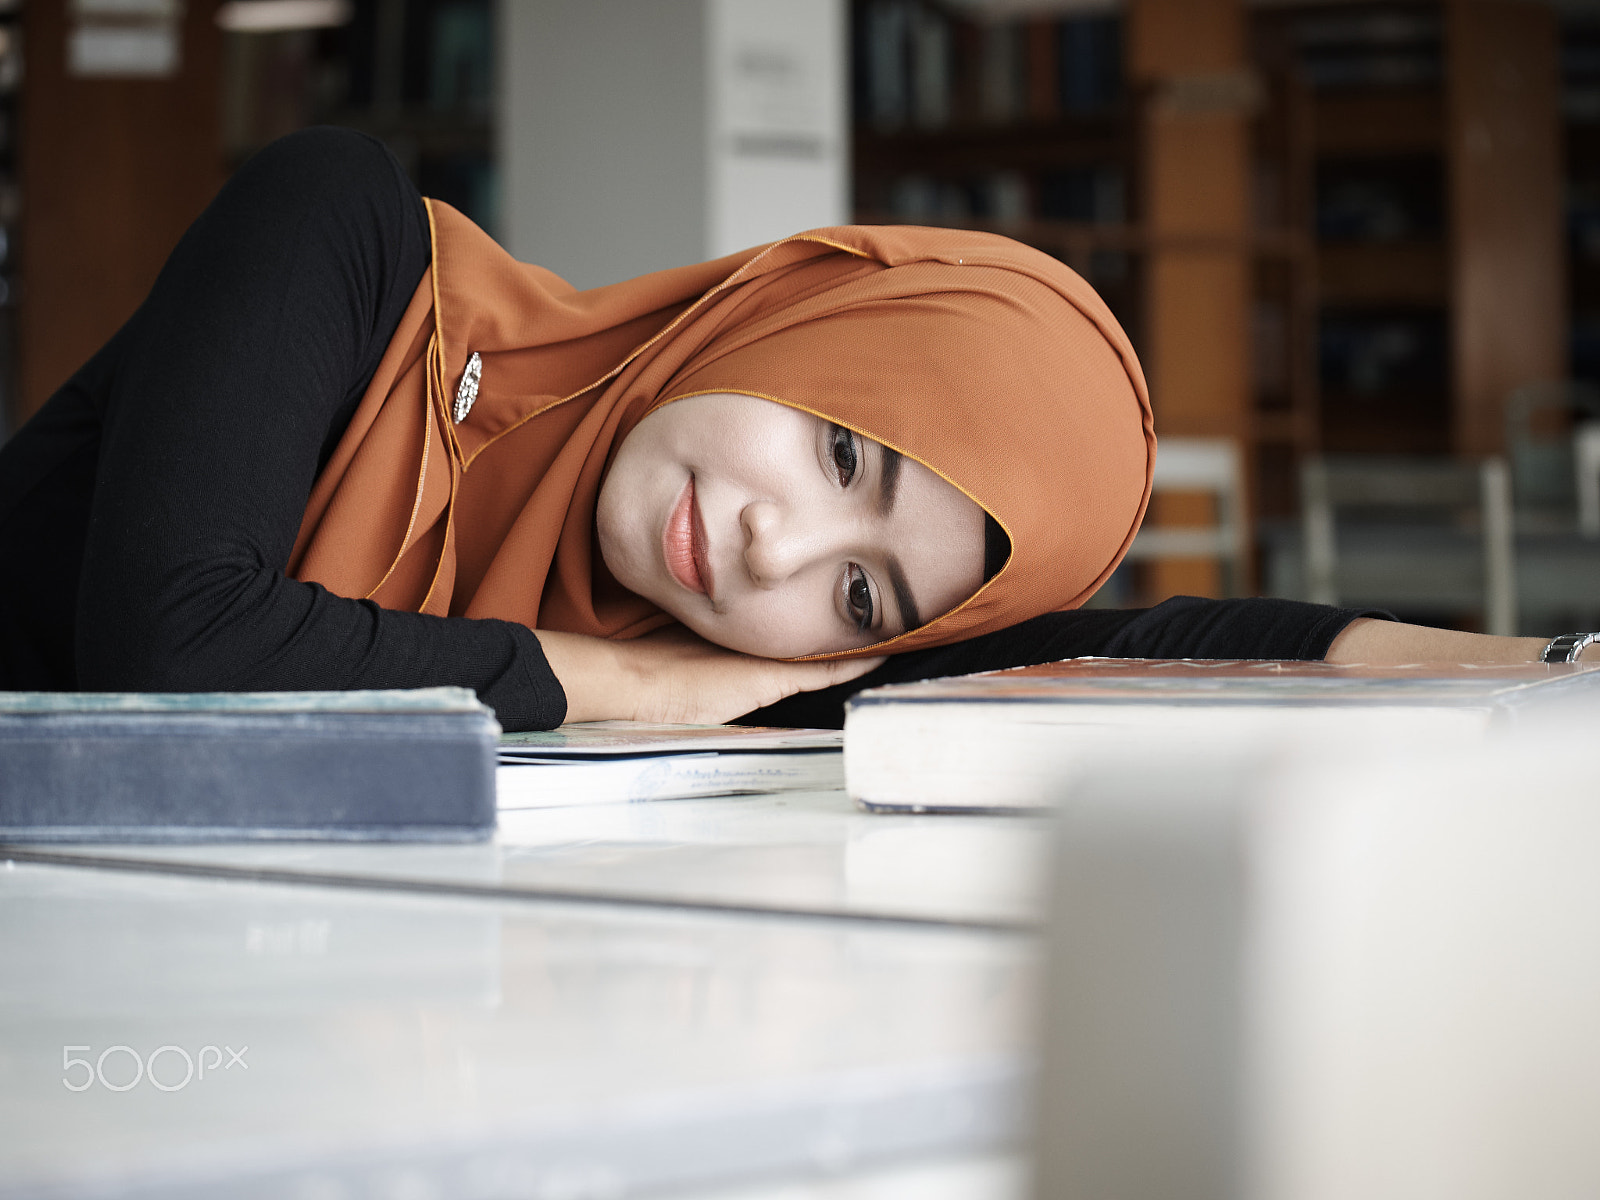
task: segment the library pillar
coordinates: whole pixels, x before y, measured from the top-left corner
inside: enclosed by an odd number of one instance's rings
[[[1563,262],[1558,37],[1555,13],[1549,5],[1503,0],[1450,0],[1447,6],[1448,150],[1453,250],[1454,443],[1459,453],[1481,455],[1505,450],[1505,402],[1508,392],[1523,384],[1567,377],[1564,337],[1567,327]]]
[[[1237,439],[1250,462],[1250,396],[1249,119],[1258,91],[1249,67],[1243,0],[1130,0],[1127,10],[1128,74],[1144,103],[1141,207],[1146,240],[1143,360],[1151,381],[1158,436],[1219,436]],[[1213,561],[1154,562],[1146,588],[1158,597],[1178,593],[1220,595],[1220,568]],[[1160,494],[1151,510],[1155,525],[1205,524],[1213,519],[1204,496]]]
[[[844,223],[849,209],[845,0],[500,0],[496,126],[503,183],[501,237],[514,256],[549,267],[580,288],[598,286],[667,267],[710,259],[809,228]]]

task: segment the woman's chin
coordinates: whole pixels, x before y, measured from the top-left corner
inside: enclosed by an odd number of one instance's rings
[[[672,607],[663,606],[676,619],[687,628],[706,641],[725,649],[760,657],[781,657],[765,647],[764,640],[743,630],[731,631],[712,622],[705,621],[700,614],[683,611],[673,611]]]

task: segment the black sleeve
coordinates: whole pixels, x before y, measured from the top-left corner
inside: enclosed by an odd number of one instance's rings
[[[182,239],[141,309],[120,334],[92,389],[102,410],[98,472],[86,533],[76,619],[75,656],[79,687],[98,690],[357,689],[451,684],[472,687],[511,729],[554,726],[564,717],[565,697],[532,631],[511,622],[434,617],[390,611],[285,577],[284,571],[317,472],[351,415],[429,261],[426,210],[391,154],[365,135],[323,128],[285,138],[247,163]]]
[[[1335,637],[1351,621],[1360,616],[1394,618],[1375,610],[1342,609],[1278,599],[1205,600],[1178,596],[1145,610],[1088,609],[1047,614],[1007,629],[956,644],[894,656],[867,676],[843,685],[791,697],[741,718],[739,723],[841,728],[844,702],[861,689],[887,684],[1041,663],[1076,657],[1317,660],[1323,658]]]

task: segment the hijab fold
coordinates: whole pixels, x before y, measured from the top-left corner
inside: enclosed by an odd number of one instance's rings
[[[615,448],[653,408],[692,395],[735,391],[803,409],[891,446],[935,471],[986,509],[1011,537],[1008,563],[962,606],[869,651],[944,644],[1084,602],[1104,581],[1128,548],[1148,502],[1155,443],[1146,383],[1127,337],[1093,289],[1055,258],[993,234],[907,227],[842,227],[817,230],[724,258],[580,292],[544,268],[517,262],[454,208],[428,200],[433,258],[344,436],[314,486],[288,567],[291,576],[394,609],[515,621],[532,627],[627,639],[668,623],[668,615],[617,585],[599,556],[593,521],[601,484]],[[475,399],[459,424],[453,418],[462,379],[474,354],[481,365]]]

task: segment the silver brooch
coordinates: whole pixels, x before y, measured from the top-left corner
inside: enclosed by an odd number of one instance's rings
[[[482,367],[481,353],[473,352],[467,362],[455,396],[453,412],[453,421],[458,424],[468,415],[477,398]]]

